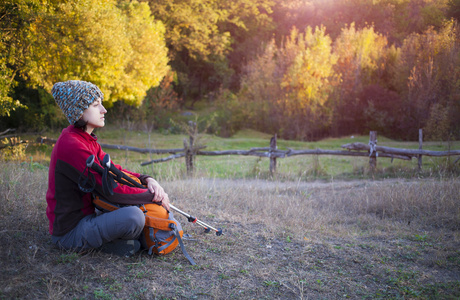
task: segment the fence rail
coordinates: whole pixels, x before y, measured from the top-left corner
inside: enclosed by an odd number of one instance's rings
[[[194,145],[195,137],[191,135],[188,140],[184,138],[184,148],[162,149],[158,149],[140,148],[122,145],[101,144],[102,148],[111,149],[125,150],[148,154],[173,154],[165,157],[148,161],[141,163],[142,167],[148,164],[164,162],[179,158],[185,157],[186,167],[189,174],[193,173],[195,157],[199,155],[206,156],[235,155],[265,157],[270,159],[270,173],[274,174],[276,171],[276,160],[279,158],[285,158],[300,155],[328,155],[369,157],[369,163],[372,170],[376,168],[377,158],[382,157],[394,159],[410,160],[413,158],[418,158],[418,165],[420,170],[422,165],[422,156],[433,156],[437,157],[446,156],[459,156],[455,163],[460,160],[460,150],[438,151],[422,150],[422,131],[420,128],[419,133],[419,149],[404,149],[381,146],[377,146],[377,132],[371,131],[368,145],[360,142],[342,145],[341,147],[348,150],[336,150],[314,149],[296,150],[292,149],[282,150],[277,149],[277,135],[271,138],[269,147],[264,147],[252,148],[249,150],[233,150],[211,151],[203,151],[207,146],[198,146]],[[37,142],[44,143],[56,143],[55,139],[42,138],[37,138]]]

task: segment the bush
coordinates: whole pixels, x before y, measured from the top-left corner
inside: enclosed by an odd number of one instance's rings
[[[26,150],[27,144],[22,142],[19,137],[14,137],[10,138],[6,138],[1,141],[0,150],[0,158],[4,161],[20,161],[24,160],[26,155],[25,150]]]

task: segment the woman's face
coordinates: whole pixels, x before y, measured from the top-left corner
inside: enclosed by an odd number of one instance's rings
[[[83,114],[82,119],[87,122],[86,129],[86,130],[90,135],[94,129],[103,127],[105,124],[105,120],[104,116],[107,111],[102,104],[102,102],[100,99],[96,100],[85,110]]]

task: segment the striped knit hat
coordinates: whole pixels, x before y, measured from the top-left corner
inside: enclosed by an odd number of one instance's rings
[[[91,103],[98,99],[103,100],[103,94],[97,86],[89,82],[76,80],[71,80],[69,81],[55,83],[52,89],[52,94],[55,100],[67,118],[70,124],[72,125],[80,119],[83,114],[84,110],[88,108]]]

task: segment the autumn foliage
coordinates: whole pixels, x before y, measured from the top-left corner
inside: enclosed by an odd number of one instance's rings
[[[458,23],[449,21],[437,31],[430,27],[426,31],[409,35],[400,47],[390,44],[385,36],[376,32],[372,25],[357,30],[354,23],[343,28],[333,43],[324,28],[307,28],[303,34],[296,29],[279,45],[269,44],[263,53],[250,63],[242,79],[243,87],[239,93],[239,98],[253,124],[262,124],[256,129],[263,130],[269,122],[269,128],[287,138],[310,140],[324,137],[360,133],[376,130],[388,136],[406,139],[416,139],[418,128],[426,128],[429,133],[426,137],[446,140],[458,136],[459,91],[460,59],[459,28]],[[259,88],[267,82],[274,84],[269,90]],[[265,105],[252,105],[255,101]],[[263,95],[270,91],[270,96]],[[266,119],[261,123],[261,116]]]
[[[426,129],[426,138],[447,140],[460,137],[460,37],[458,20],[459,0],[249,0],[162,0],[158,1],[94,0],[5,0],[0,5],[0,126],[33,129],[60,128],[65,122],[49,92],[54,82],[72,79],[91,80],[104,91],[106,104],[133,121],[167,129],[170,124],[165,118],[172,118],[183,109],[194,110],[197,103],[206,103],[211,132],[227,136],[242,128],[251,128],[289,139],[313,140],[325,137],[364,133],[374,129],[391,138],[416,139],[420,128]]]

